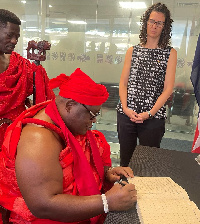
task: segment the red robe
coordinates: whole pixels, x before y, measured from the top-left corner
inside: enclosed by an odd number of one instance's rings
[[[33,116],[40,110],[46,107],[46,113],[53,119],[54,114],[56,114],[55,108],[49,107],[55,101],[47,101],[30,108],[22,113],[7,129],[4,142],[0,156],[0,180],[1,178],[0,187],[0,205],[11,211],[11,221],[15,223],[26,224],[37,224],[41,223],[50,224],[59,224],[63,223],[44,219],[39,219],[32,215],[32,214],[27,207],[23,199],[18,186],[17,183],[15,171],[15,164],[16,150],[22,128],[22,124],[29,123],[36,123],[47,127],[57,132],[66,142],[67,147],[61,151],[59,159],[63,172],[63,194],[80,195],[84,195],[101,194],[103,187],[106,186],[103,169],[104,166],[111,166],[110,151],[110,147],[104,137],[103,134],[98,131],[89,131],[85,136],[78,136],[75,138],[67,128],[63,126],[64,122],[60,125],[58,120],[54,120],[59,127],[37,119],[32,119]],[[104,217],[100,215],[94,220],[89,220],[77,223],[87,224],[85,223],[98,223],[103,223]],[[77,151],[81,148],[81,152]],[[77,154],[79,155],[77,159]]]
[[[25,106],[25,101],[33,92],[33,72],[35,72],[36,98],[36,103],[39,103],[49,99],[53,99],[54,95],[53,91],[48,87],[48,82],[49,80],[45,70],[41,65],[37,66],[21,56],[15,52],[12,52],[8,69],[0,74],[0,119],[4,118],[8,118],[13,122],[17,116],[26,109]],[[4,134],[9,124],[4,124],[0,126],[0,149],[3,142]]]

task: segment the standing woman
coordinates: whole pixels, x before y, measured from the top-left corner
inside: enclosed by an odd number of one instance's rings
[[[120,146],[120,166],[127,166],[134,150],[137,144],[137,137],[139,140],[139,144],[142,145],[154,147],[160,147],[160,143],[165,131],[166,109],[164,105],[167,100],[172,93],[174,84],[177,59],[177,54],[176,50],[169,46],[171,36],[172,22],[170,12],[165,4],[157,3],[148,8],[141,19],[140,44],[129,48],[127,51],[119,85],[119,89],[120,101],[117,107],[117,123],[118,135]]]

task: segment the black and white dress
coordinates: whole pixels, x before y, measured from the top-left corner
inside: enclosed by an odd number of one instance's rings
[[[152,109],[158,98],[163,92],[167,63],[170,55],[171,47],[167,47],[166,49],[157,48],[155,49],[151,49],[145,48],[139,45],[135,45],[133,49],[130,72],[128,83],[127,92],[127,104],[128,108],[133,110],[139,113],[148,111]],[[154,117],[161,119],[166,119],[166,110],[164,105],[157,112]],[[121,102],[117,106],[117,112],[123,113]]]

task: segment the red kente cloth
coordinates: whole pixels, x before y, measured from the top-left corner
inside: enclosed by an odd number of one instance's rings
[[[25,99],[33,93],[33,72],[35,72],[36,99],[36,104],[50,99],[54,99],[54,94],[52,90],[48,86],[49,80],[45,70],[41,65],[37,66],[21,56],[15,52],[12,52],[8,69],[0,74],[0,118],[7,118],[13,121],[19,114],[25,110]],[[3,142],[4,134],[9,124],[3,124],[0,128],[0,149]]]
[[[98,131],[88,131],[87,135],[74,137],[64,124],[58,112],[54,101],[47,101],[30,108],[23,112],[7,129],[4,142],[2,148],[2,152],[0,152],[0,180],[1,178],[0,187],[0,205],[12,211],[11,214],[11,222],[23,224],[37,224],[41,223],[48,224],[60,224],[63,222],[50,221],[52,220],[38,219],[32,215],[28,209],[23,199],[16,181],[15,168],[15,158],[17,145],[21,134],[22,124],[29,123],[34,123],[42,125],[55,131],[62,137],[65,139],[67,147],[61,151],[59,159],[63,170],[63,194],[80,195],[85,195],[100,194],[104,184],[104,177],[103,166],[111,166],[110,153],[110,148],[102,133]],[[31,119],[37,112],[46,107],[45,111],[51,118],[61,129],[49,123],[36,119]],[[89,223],[103,223],[104,218],[104,214],[92,219],[78,223],[84,224]]]

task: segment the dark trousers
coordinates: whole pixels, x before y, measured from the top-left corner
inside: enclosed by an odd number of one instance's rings
[[[118,112],[117,113],[117,127],[118,135],[120,146],[120,165],[123,166],[128,166],[130,160],[132,156],[134,150],[137,144],[137,139],[139,139],[139,144],[141,145],[160,148],[159,147],[163,136],[165,132],[165,119],[158,119],[154,118],[145,120],[143,123],[135,123],[131,121],[129,117],[125,115]]]

